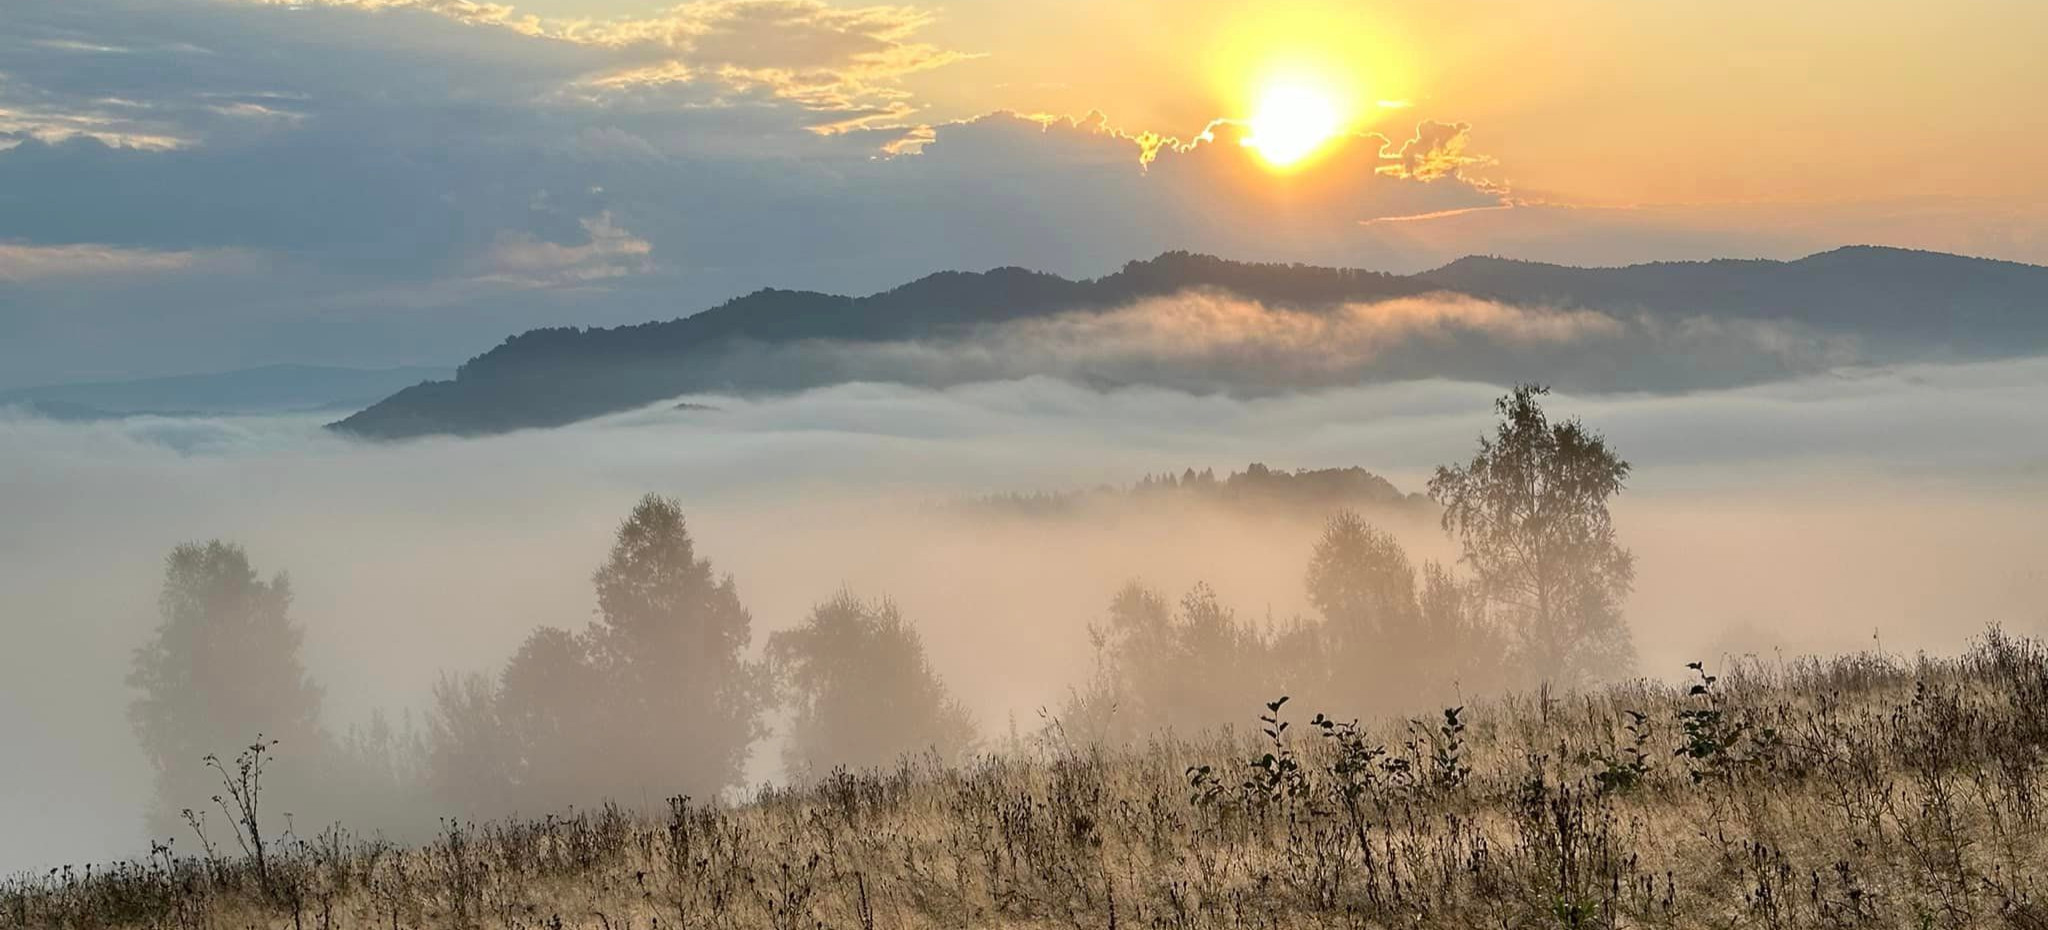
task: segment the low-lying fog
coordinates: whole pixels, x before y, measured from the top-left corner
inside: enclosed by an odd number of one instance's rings
[[[75,425],[0,415],[0,810],[0,871],[136,852],[150,777],[124,716],[129,655],[154,626],[163,555],[178,541],[221,537],[245,544],[260,573],[290,571],[309,670],[326,688],[329,725],[422,707],[438,671],[494,670],[536,624],[581,627],[594,608],[589,580],[621,518],[644,491],[680,497],[702,553],[734,578],[755,619],[755,645],[843,586],[862,596],[892,595],[923,632],[934,664],[991,734],[1026,725],[1090,668],[1086,629],[1121,582],[1138,577],[1172,596],[1203,579],[1243,615],[1283,617],[1306,609],[1301,582],[1319,518],[1188,507],[1119,507],[1079,517],[965,516],[938,504],[987,492],[1076,490],[1184,468],[1363,466],[1417,492],[1435,464],[1468,459],[1500,386],[1434,381],[1243,400],[1154,390],[1097,391],[1030,378],[940,391],[856,384],[770,400],[689,398],[714,410],[654,408],[570,428],[489,438],[370,446],[331,436],[313,418],[147,419]],[[1748,389],[1677,396],[1552,396],[1547,409],[1600,428],[1637,469],[1615,512],[1622,539],[1638,555],[1639,581],[1628,609],[1649,675],[1736,650],[1945,649],[1993,622],[2032,632],[2048,617],[2048,359],[1846,373]],[[1441,532],[1428,520],[1390,527],[1417,557],[1453,555]],[[756,749],[758,778],[773,775],[773,749]]]

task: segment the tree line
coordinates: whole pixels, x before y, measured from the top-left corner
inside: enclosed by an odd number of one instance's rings
[[[1242,471],[1219,476],[1211,469],[1147,475],[1128,487],[1104,486],[1084,490],[986,495],[955,506],[973,512],[1031,516],[1093,516],[1103,505],[1126,504],[1154,506],[1177,499],[1228,506],[1248,512],[1293,514],[1305,512],[1328,513],[1334,508],[1355,508],[1395,517],[1426,513],[1435,508],[1423,494],[1403,494],[1391,482],[1360,467],[1280,470],[1255,462]]]
[[[206,830],[208,817],[239,817],[219,796],[226,757],[254,739],[277,746],[268,775],[307,824],[432,825],[438,816],[529,814],[608,801],[651,805],[676,794],[707,798],[743,785],[748,760],[779,709],[786,719],[781,764],[791,778],[891,764],[907,754],[957,758],[985,748],[973,719],[930,663],[915,625],[892,603],[839,592],[753,650],[753,620],[734,581],[699,554],[678,501],[648,494],[629,513],[591,579],[598,610],[584,629],[536,628],[494,674],[443,675],[422,722],[395,724],[381,716],[339,735],[322,725],[323,692],[305,671],[288,576],[260,577],[240,546],[218,541],[180,545],[167,556],[157,628],[132,661],[130,721],[156,778],[148,825],[154,836]],[[1522,385],[1496,403],[1500,422],[1467,463],[1439,467],[1427,488],[1461,554],[1457,565],[1413,564],[1395,538],[1349,510],[1329,517],[1303,578],[1313,615],[1278,623],[1244,620],[1204,584],[1174,601],[1133,582],[1114,595],[1101,622],[1091,625],[1097,668],[1051,716],[1067,737],[1133,739],[1160,728],[1203,729],[1233,721],[1279,692],[1357,713],[1444,701],[1462,690],[1546,680],[1570,687],[1631,671],[1634,650],[1620,608],[1632,585],[1633,558],[1618,542],[1606,504],[1625,484],[1630,466],[1578,420],[1552,422],[1542,409],[1543,387]]]

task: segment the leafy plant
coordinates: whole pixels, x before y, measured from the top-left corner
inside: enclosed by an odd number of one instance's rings
[[[1651,776],[1653,769],[1649,744],[1651,733],[1648,715],[1638,710],[1625,710],[1628,721],[1623,727],[1629,735],[1629,742],[1613,754],[1595,753],[1592,758],[1602,767],[1594,775],[1595,782],[1603,792],[1625,792],[1637,788]]]
[[[1267,714],[1261,715],[1262,731],[1271,748],[1248,763],[1249,773],[1241,786],[1248,801],[1262,805],[1306,797],[1311,790],[1306,771],[1285,738],[1289,723],[1279,719],[1280,710],[1290,698],[1284,695],[1266,704]]]
[[[1696,783],[1709,779],[1728,779],[1745,760],[1736,753],[1738,745],[1750,731],[1748,721],[1731,718],[1720,693],[1715,688],[1719,678],[1706,672],[1701,661],[1686,664],[1699,679],[1687,689],[1687,697],[1698,701],[1695,705],[1680,710],[1677,715],[1681,731],[1681,741],[1674,754],[1687,760],[1691,779]]]
[[[1443,720],[1437,727],[1437,739],[1433,741],[1431,757],[1431,778],[1440,791],[1451,791],[1463,786],[1469,778],[1472,770],[1464,757],[1465,751],[1464,733],[1467,726],[1462,719],[1464,706],[1443,709]]]

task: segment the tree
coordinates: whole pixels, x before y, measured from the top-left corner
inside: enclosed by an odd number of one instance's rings
[[[1438,705],[1457,700],[1463,688],[1500,684],[1506,652],[1499,628],[1487,617],[1474,583],[1459,578],[1441,564],[1431,559],[1423,563],[1418,599],[1420,637],[1430,647],[1415,658],[1414,671],[1421,683],[1413,697]]]
[[[299,654],[304,632],[290,619],[291,591],[288,577],[281,573],[268,582],[259,579],[242,547],[217,541],[180,544],[167,557],[159,604],[160,621],[148,642],[136,651],[127,683],[141,692],[128,706],[130,722],[154,774],[155,796],[148,819],[151,832],[164,835],[180,829],[181,810],[207,811],[220,788],[203,760],[213,753],[228,758],[260,736],[280,743],[282,760],[310,760],[326,749],[319,721],[322,693],[307,675]],[[279,774],[306,767],[287,763]]]
[[[1168,653],[1174,664],[1153,674],[1164,686],[1159,703],[1165,725],[1191,731],[1241,719],[1252,688],[1264,693],[1270,680],[1269,653],[1262,631],[1240,621],[1234,610],[1222,603],[1210,585],[1198,582],[1180,601],[1179,610],[1170,628],[1175,645]]]
[[[1261,630],[1241,622],[1206,584],[1198,584],[1175,606],[1158,594],[1133,581],[1113,596],[1105,623],[1089,627],[1098,654],[1095,678],[1065,704],[1062,723],[1078,736],[1124,742],[1162,728],[1195,731],[1242,720],[1244,709],[1270,699],[1273,688],[1281,686],[1271,644]]]
[[[303,806],[293,813],[301,830],[329,824],[343,824],[354,830],[383,832],[394,837],[409,835],[448,811],[430,795],[431,756],[427,736],[409,711],[394,719],[381,709],[372,709],[365,721],[353,722],[335,734],[319,770],[320,807],[310,811]]]
[[[698,557],[678,502],[652,494],[643,497],[619,527],[607,559],[593,574],[598,616],[582,633],[544,626],[529,635],[498,675],[443,678],[429,722],[429,775],[435,796],[480,815],[496,815],[612,800],[633,804],[683,793],[707,798],[739,784],[752,745],[767,732],[761,720],[775,696],[766,669],[743,655],[751,641],[751,620],[730,577],[717,576],[708,560]]]
[[[589,801],[603,786],[602,772],[615,763],[607,746],[609,720],[603,716],[606,688],[587,637],[552,627],[541,627],[530,634],[500,674],[496,696],[496,719],[505,731],[506,771],[512,794],[531,811]]]
[[[1633,662],[1633,644],[1619,608],[1633,586],[1633,556],[1617,542],[1606,501],[1622,489],[1631,467],[1610,450],[1603,437],[1575,420],[1550,423],[1538,401],[1549,392],[1542,386],[1522,385],[1495,403],[1501,419],[1493,438],[1481,437],[1477,453],[1468,465],[1439,467],[1429,483],[1429,496],[1444,507],[1442,526],[1462,544],[1462,561],[1470,566],[1488,603],[1506,615],[1515,634],[1517,658],[1528,672],[1574,685],[1626,670]]]
[[[613,797],[639,797],[641,792],[711,794],[739,783],[752,744],[767,732],[761,720],[773,693],[764,670],[743,657],[751,639],[751,616],[741,602],[732,578],[715,576],[710,562],[697,556],[679,503],[650,493],[640,501],[619,528],[607,561],[593,574],[600,614],[587,635],[593,664],[606,683],[604,716],[620,728],[606,755],[619,778],[606,788]]]
[[[500,816],[513,811],[535,812],[594,802],[620,790],[619,770],[636,762],[618,750],[625,741],[645,737],[639,722],[617,716],[620,697],[599,671],[589,637],[552,627],[539,627],[528,636],[495,679],[487,675],[444,676],[434,689],[434,708],[429,718],[431,750],[429,764],[433,793],[474,815]]]
[[[432,796],[473,816],[498,816],[510,812],[518,803],[512,793],[515,777],[512,768],[519,751],[511,744],[509,732],[498,714],[497,691],[490,677],[482,674],[453,675],[444,673],[433,688],[433,706],[428,715],[427,785]]]
[[[815,607],[799,627],[770,635],[766,650],[769,661],[786,687],[793,714],[789,741],[784,750],[784,768],[793,779],[841,765],[858,768],[880,767],[908,754],[930,751],[952,761],[969,751],[977,737],[973,720],[964,706],[952,696],[928,660],[920,636],[891,601],[865,603],[845,591]]]
[[[1419,592],[1416,571],[1397,540],[1347,510],[1331,516],[1313,552],[1307,575],[1308,598],[1324,619],[1320,639],[1303,640],[1304,631],[1294,631],[1288,638],[1319,646],[1327,652],[1327,698],[1358,711],[1370,708],[1401,710],[1454,697],[1458,685],[1493,676],[1500,649],[1484,616],[1469,603],[1465,586],[1435,562],[1424,562]]]
[[[1172,607],[1163,597],[1135,581],[1126,583],[1111,599],[1106,621],[1087,626],[1096,654],[1095,676],[1072,694],[1061,710],[1061,725],[1090,741],[1123,741],[1165,723],[1179,647],[1173,627]]]
[[[1419,624],[1413,569],[1405,552],[1391,535],[1370,525],[1351,510],[1343,510],[1330,517],[1313,551],[1307,575],[1308,597],[1330,626],[1333,637],[1351,651],[1371,648],[1396,653],[1413,647]]]

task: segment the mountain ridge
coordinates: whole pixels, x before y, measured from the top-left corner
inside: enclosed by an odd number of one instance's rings
[[[1855,337],[1888,354],[1928,352],[1977,357],[2048,349],[2048,267],[1879,246],[1846,246],[1793,260],[1729,259],[1586,268],[1474,255],[1413,275],[1293,263],[1240,262],[1181,250],[1127,263],[1110,275],[1076,280],[1008,265],[979,272],[941,271],[862,297],[764,287],[691,315],[610,328],[552,327],[519,333],[459,366],[453,380],[418,383],[332,425],[339,431],[372,438],[481,433],[560,425],[692,392],[763,392],[831,383],[832,371],[772,372],[703,363],[746,347],[815,343],[877,343],[950,338],[1023,319],[1099,311],[1190,291],[1218,291],[1274,307],[1311,310],[1447,292],[1517,306],[1596,310],[1618,315],[1677,320],[1704,317],[1766,322]]]

